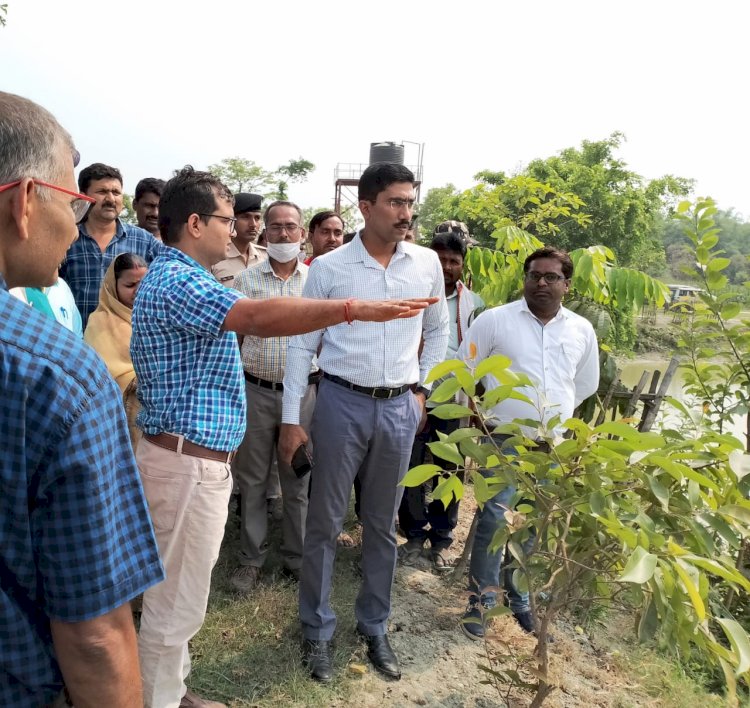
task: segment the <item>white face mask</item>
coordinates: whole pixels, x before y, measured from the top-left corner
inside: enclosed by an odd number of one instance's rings
[[[283,243],[267,243],[266,247],[269,258],[281,263],[287,263],[297,258],[300,251],[300,242],[285,242]]]

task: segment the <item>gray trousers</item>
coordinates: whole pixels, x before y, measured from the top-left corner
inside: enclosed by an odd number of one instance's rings
[[[241,498],[240,564],[263,567],[268,550],[267,534],[268,526],[266,491],[281,422],[283,392],[264,388],[246,381],[247,417],[247,431],[233,462],[233,473],[239,487]],[[297,571],[301,565],[304,534],[308,503],[309,476],[298,479],[290,466],[279,462],[278,469],[282,493],[283,511],[282,530],[283,538],[281,550],[284,566]],[[315,387],[309,385],[301,404],[300,420],[303,427],[308,431],[315,403]]]
[[[336,551],[336,541],[348,509],[353,482],[358,473],[361,484],[361,520],[363,527],[362,556],[362,582],[355,606],[358,631],[368,635],[386,634],[390,607],[390,596],[396,561],[395,519],[403,490],[398,484],[407,471],[415,433],[421,414],[421,406],[411,391],[389,400],[374,399],[324,379],[321,382],[311,428],[314,445],[314,461],[299,594],[300,618],[305,639],[330,640],[335,632],[336,618],[330,604],[331,583]]]

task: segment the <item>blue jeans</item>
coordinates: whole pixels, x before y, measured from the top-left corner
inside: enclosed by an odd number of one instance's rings
[[[516,491],[514,486],[509,485],[499,491],[496,495],[486,502],[480,512],[471,554],[469,573],[469,589],[472,593],[471,601],[480,600],[489,609],[497,604],[497,592],[487,588],[499,588],[502,571],[503,585],[508,597],[510,608],[514,613],[530,612],[529,592],[520,592],[513,583],[513,568],[503,568],[503,560],[508,565],[511,559],[507,550],[503,555],[503,547],[493,554],[488,550],[496,530],[506,525],[504,515]],[[529,554],[536,535],[532,532],[522,545],[523,554]],[[492,478],[495,474],[489,470],[479,470],[485,478]],[[509,436],[493,436],[496,443],[501,444]],[[504,454],[516,454],[514,449],[503,449]]]

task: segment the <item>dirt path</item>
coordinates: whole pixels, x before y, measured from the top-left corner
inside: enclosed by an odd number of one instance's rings
[[[492,659],[494,667],[517,668],[515,662],[532,666],[531,660],[536,640],[522,631],[511,616],[494,620],[487,642],[470,641],[461,631],[460,621],[466,602],[465,582],[456,585],[430,571],[430,561],[423,556],[414,567],[399,567],[393,591],[393,609],[390,625],[391,640],[402,664],[402,679],[397,682],[386,681],[373,671],[365,658],[355,657],[349,670],[353,676],[364,668],[360,686],[354,691],[358,706],[443,706],[447,708],[486,708],[506,705],[515,708],[528,705],[532,695],[530,691],[514,690],[506,702],[507,690],[501,691],[485,682],[490,676],[479,667]],[[555,641],[552,647],[552,673],[558,688],[545,705],[553,707],[594,706],[655,706],[661,704],[648,696],[618,669],[617,651],[594,646],[583,631],[562,621],[554,626]],[[468,498],[463,500],[453,551],[457,556],[461,553],[475,507],[470,488],[466,488]],[[526,669],[520,667],[521,676],[529,682],[533,679]],[[332,704],[336,706],[352,705],[351,700]]]

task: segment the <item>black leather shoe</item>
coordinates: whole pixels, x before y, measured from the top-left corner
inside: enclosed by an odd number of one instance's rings
[[[389,678],[396,680],[401,679],[401,673],[397,657],[390,645],[387,635],[361,635],[367,644],[367,654],[369,659],[377,671]]]
[[[302,656],[304,666],[310,670],[310,674],[313,679],[322,683],[327,683],[331,681],[333,677],[331,642],[326,640],[314,640],[304,639],[302,646]]]

